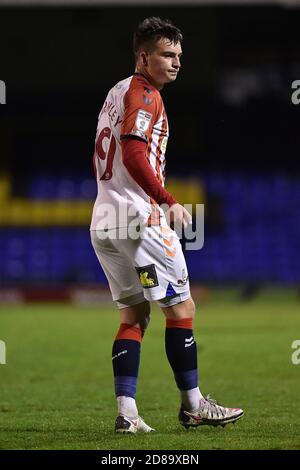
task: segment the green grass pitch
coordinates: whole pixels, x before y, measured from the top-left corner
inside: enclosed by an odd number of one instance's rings
[[[210,393],[219,401],[229,406],[241,406],[245,411],[244,417],[236,424],[218,428],[205,426],[187,431],[177,423],[179,401],[172,374],[167,362],[164,349],[164,318],[157,308],[153,306],[152,320],[143,342],[137,400],[141,416],[158,431],[154,434],[127,436],[115,435],[113,429],[116,412],[111,364],[111,345],[119,323],[117,311],[111,304],[88,307],[77,307],[70,305],[47,305],[1,306],[0,317],[0,339],[6,342],[6,365],[0,365],[0,449],[105,449],[116,450],[135,449],[161,450],[230,449],[300,449],[300,410],[299,406],[300,366],[292,363],[292,342],[300,337],[300,303],[292,291],[266,292],[248,303],[240,303],[232,292],[212,292],[209,300],[198,305],[194,331],[198,346],[198,355],[200,386],[204,394]]]

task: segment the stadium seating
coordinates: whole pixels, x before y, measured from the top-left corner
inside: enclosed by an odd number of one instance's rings
[[[300,259],[298,255],[300,248],[300,180],[284,174],[267,175],[234,173],[230,174],[212,173],[206,175],[200,175],[208,205],[211,197],[219,199],[222,209],[222,222],[218,230],[210,231],[209,214],[206,220],[204,249],[197,251],[186,251],[191,280],[203,282],[263,282],[300,283]],[[28,182],[23,198],[12,203],[18,224],[2,219],[0,234],[0,280],[2,285],[37,283],[57,284],[62,283],[92,283],[105,282],[105,277],[100,269],[90,242],[88,220],[96,190],[95,180],[87,178],[63,176],[59,178],[40,174]],[[49,212],[53,218],[57,217],[57,224],[47,226],[47,215],[44,208],[49,207]],[[31,218],[33,224],[28,224],[28,203],[34,208]]]

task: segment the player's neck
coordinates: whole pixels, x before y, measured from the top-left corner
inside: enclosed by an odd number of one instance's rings
[[[135,70],[135,74],[136,73],[143,75],[147,80],[150,84],[158,90],[160,91],[163,87],[163,85],[156,82],[147,72],[147,71],[142,68],[137,66]]]

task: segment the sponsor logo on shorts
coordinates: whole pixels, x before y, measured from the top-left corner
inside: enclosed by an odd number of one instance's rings
[[[184,268],[182,271],[182,279],[177,280],[177,284],[180,285],[186,285],[188,280],[188,274],[187,276],[186,272]]]
[[[140,281],[142,286],[145,288],[149,288],[156,287],[159,285],[155,266],[154,264],[153,264],[142,267],[136,267],[136,270],[139,276]]]

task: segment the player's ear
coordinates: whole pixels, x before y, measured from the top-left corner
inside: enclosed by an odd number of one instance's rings
[[[148,65],[148,61],[147,54],[146,52],[142,52],[141,55],[141,61],[143,66],[147,66]]]

